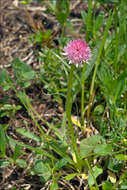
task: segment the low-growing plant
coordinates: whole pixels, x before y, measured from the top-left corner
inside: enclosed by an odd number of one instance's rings
[[[39,58],[43,63],[39,71],[35,72],[32,67],[28,65],[16,58],[10,63],[14,73],[11,77],[5,69],[0,72],[0,85],[4,91],[12,90],[20,101],[22,106],[18,105],[11,105],[5,99],[0,105],[0,118],[7,116],[11,118],[15,117],[16,112],[23,107],[31,119],[38,132],[37,135],[28,128],[27,123],[25,128],[20,127],[16,128],[16,132],[25,138],[33,141],[35,146],[29,143],[19,141],[13,137],[8,132],[8,125],[0,124],[0,168],[6,167],[10,164],[15,165],[21,168],[26,168],[29,175],[38,177],[43,185],[50,180],[50,190],[59,189],[59,180],[62,179],[69,181],[77,177],[81,179],[86,180],[91,190],[99,190],[101,185],[102,190],[126,189],[127,185],[126,179],[127,179],[126,165],[127,157],[126,153],[127,137],[126,127],[127,121],[126,115],[127,111],[126,95],[127,89],[126,78],[127,80],[127,70],[123,69],[125,65],[125,53],[126,47],[123,46],[121,51],[121,45],[125,44],[123,40],[125,37],[125,28],[121,23],[118,31],[116,23],[121,21],[119,15],[125,4],[122,0],[120,4],[117,0],[109,2],[115,4],[114,10],[109,12],[109,18],[105,19],[103,14],[96,16],[92,14],[93,6],[93,1],[89,0],[89,4],[88,13],[82,12],[82,16],[83,20],[86,25],[86,41],[89,42],[89,45],[82,39],[71,40],[66,47],[52,48],[45,47],[41,50]],[[53,122],[49,122],[40,115],[31,103],[31,99],[27,93],[27,89],[31,86],[33,81],[37,84],[41,84],[46,93],[52,95],[53,100],[64,107],[63,117],[60,122],[59,129]],[[62,26],[62,39],[64,36],[64,30],[65,24],[69,15],[69,1],[60,1],[52,7],[52,1],[49,8],[58,7],[52,11]],[[24,157],[27,149],[32,152],[33,160],[33,164],[28,170],[27,166],[28,164]],[[93,123],[98,133],[86,138],[86,130],[90,131],[90,124]],[[75,102],[79,102],[77,115],[77,119],[74,123],[72,110]],[[33,36],[34,42],[41,42],[43,35],[40,33]],[[99,31],[103,23],[105,28],[103,35]],[[118,37],[122,34],[123,38],[120,45],[118,43]],[[7,151],[9,147],[12,152],[11,157]],[[111,28],[115,21],[115,32]],[[64,56],[68,58],[70,65]],[[117,53],[120,48],[120,54]],[[108,35],[112,32],[112,36]],[[99,1],[105,4],[106,2]],[[119,9],[119,14],[116,13]],[[101,42],[98,41],[101,37]]]

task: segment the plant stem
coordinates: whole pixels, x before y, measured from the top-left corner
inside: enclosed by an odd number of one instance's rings
[[[82,77],[81,86],[81,90],[82,88],[81,93],[81,127],[83,131],[84,129],[84,99],[85,85],[85,64],[87,63],[83,63]]]
[[[96,190],[99,190],[99,186],[98,185],[95,177],[92,169],[87,159],[85,159],[86,164],[94,180],[94,182],[96,186]]]
[[[92,99],[94,88],[95,80],[97,71],[100,61],[100,60],[102,53],[103,49],[106,39],[108,32],[112,22],[112,18],[114,13],[113,11],[112,15],[110,11],[110,14],[107,24],[103,37],[100,47],[98,54],[97,59],[95,63],[95,67],[92,79],[90,90],[90,95],[88,107],[87,114],[87,120],[89,120],[90,111],[91,109]]]
[[[72,92],[71,94],[72,87],[73,75],[74,67],[75,67],[72,63],[71,67],[68,81],[67,94],[66,105],[65,110],[66,108],[66,114],[68,122],[69,134],[70,138],[71,136],[72,144],[72,148],[75,154],[76,158],[76,162],[79,167],[80,170],[80,159],[78,151],[76,142],[76,138],[74,134],[74,129],[72,123],[71,115],[72,105]]]

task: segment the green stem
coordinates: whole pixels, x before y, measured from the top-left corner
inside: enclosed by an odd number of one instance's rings
[[[73,75],[74,67],[76,67],[72,64],[71,66],[70,73],[68,81],[67,94],[66,105],[65,110],[66,108],[66,115],[68,120],[69,136],[71,137],[72,143],[72,148],[75,154],[76,158],[77,165],[79,166],[79,170],[80,168],[80,159],[78,151],[76,142],[76,138],[74,134],[74,130],[71,117],[72,103],[72,92],[71,94],[72,89]]]
[[[81,90],[82,88],[81,93],[81,127],[83,131],[84,129],[83,130],[84,126],[84,99],[85,85],[85,64],[87,63],[83,63],[82,77],[81,86]]]
[[[65,28],[65,22],[62,26],[61,24],[62,31],[61,34],[61,38],[64,38]]]
[[[87,159],[85,161],[88,168],[94,180],[94,182],[96,186],[96,190],[99,190],[99,186],[98,185],[95,177],[92,169]]]
[[[97,71],[100,61],[100,60],[102,53],[103,49],[106,39],[108,32],[112,22],[112,18],[114,13],[111,14],[111,12],[107,23],[107,24],[104,34],[100,47],[98,54],[97,59],[95,63],[95,67],[92,80],[90,90],[90,96],[88,108],[87,114],[87,118],[89,121],[89,118],[91,107],[93,94],[95,81]]]

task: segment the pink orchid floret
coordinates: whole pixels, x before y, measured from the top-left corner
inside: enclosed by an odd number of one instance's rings
[[[68,44],[64,49],[64,55],[66,55],[69,61],[69,63],[74,64],[75,64],[76,66],[81,65],[81,67],[83,62],[89,63],[88,62],[91,57],[91,51],[87,43],[83,40],[78,39],[76,40],[71,40]]]

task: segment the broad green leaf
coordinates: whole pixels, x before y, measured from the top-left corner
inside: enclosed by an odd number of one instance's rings
[[[7,104],[6,103],[3,107],[4,109],[11,110],[13,109],[13,105]]]
[[[69,174],[63,178],[66,180],[70,180],[74,178],[74,177],[78,175],[77,173],[71,173],[73,174]]]
[[[46,182],[50,177],[52,175],[50,167],[48,163],[44,163],[43,160],[39,160],[35,162],[34,169],[35,174],[43,177]]]
[[[28,80],[33,79],[34,79],[35,75],[34,71],[28,71],[30,72],[26,72],[21,75],[25,78],[24,79]]]
[[[121,154],[119,154],[115,156],[116,159],[121,160],[127,160],[127,155]]]
[[[96,179],[100,174],[104,173],[103,172],[103,169],[101,167],[97,166],[96,165],[93,169],[93,174]],[[88,177],[88,183],[90,187],[93,185],[94,185],[94,180],[92,174],[91,176],[91,172]]]
[[[94,153],[102,156],[106,156],[107,155],[112,154],[112,145],[110,144],[99,144],[95,147],[94,152]]]
[[[16,159],[16,163],[19,167],[24,168],[28,167],[27,166],[27,162],[25,160],[21,159]]]
[[[100,104],[101,105],[97,105],[94,110],[94,113],[98,115],[101,115],[102,114],[104,110],[104,106]]]
[[[4,91],[9,90],[12,86],[12,81],[10,77],[8,75],[7,71],[3,69],[4,70],[0,71],[0,86],[2,87]]]
[[[35,73],[30,65],[28,65],[23,62],[22,62],[17,58],[15,59],[11,62],[12,67],[14,71],[15,76],[16,84],[20,84],[21,87],[24,88],[28,87],[30,84],[29,80],[35,79]]]
[[[92,136],[88,138],[82,140],[80,144],[80,154],[82,158],[88,155],[88,154],[93,152],[95,148],[102,138],[102,137],[98,135],[93,135],[95,136]]]
[[[4,130],[1,124],[0,127],[0,151],[3,156],[6,154],[6,145],[7,143]]]
[[[3,168],[9,165],[11,163],[9,161],[5,160],[0,160],[0,168]]]
[[[29,138],[38,142],[40,142],[40,137],[39,137],[33,133],[27,130],[22,128],[18,128],[16,131],[21,134],[28,138]]]
[[[67,156],[67,158],[65,157],[56,162],[55,167],[54,165],[54,170],[57,170],[61,168],[67,164],[69,160]]]
[[[112,157],[110,157],[108,161],[108,169],[114,172],[119,172],[123,166],[123,164],[121,160],[116,159]]]
[[[112,183],[108,182],[110,181],[105,181],[102,185],[102,190],[112,190]]]

